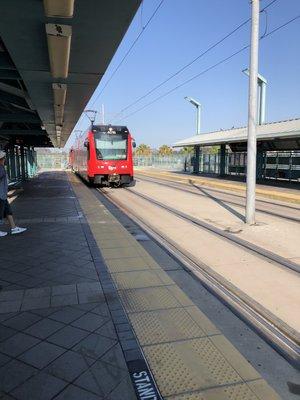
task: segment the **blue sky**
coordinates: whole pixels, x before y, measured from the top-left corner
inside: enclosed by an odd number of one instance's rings
[[[146,143],[153,147],[157,147],[163,144],[171,144],[178,140],[191,136],[195,133],[195,108],[184,99],[185,95],[193,97],[202,103],[202,122],[201,131],[204,132],[246,125],[247,119],[248,78],[240,71],[249,65],[249,51],[244,52],[196,79],[141,111],[125,119],[111,120],[117,113],[189,62],[215,42],[219,40],[250,16],[249,0],[164,0],[163,4],[127,58],[93,106],[93,109],[101,110],[101,104],[104,104],[107,123],[112,122],[128,126],[136,140],[137,144]],[[259,72],[268,79],[266,121],[273,121],[300,117],[300,53],[299,49],[300,29],[300,18],[294,22],[260,42]],[[184,81],[197,74],[248,44],[250,39],[250,22],[231,37],[166,84],[134,106],[125,111],[123,116],[128,115]],[[138,11],[107,71],[86,108],[90,107],[118,64],[158,5],[161,0],[144,0],[142,10]],[[271,30],[300,14],[300,0],[277,0],[267,11],[267,16],[260,14],[261,33]],[[86,129],[88,125],[87,117],[82,117],[74,129]],[[272,0],[261,0],[262,8]]]

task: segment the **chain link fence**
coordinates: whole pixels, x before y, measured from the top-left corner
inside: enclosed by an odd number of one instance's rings
[[[63,170],[67,169],[69,164],[68,158],[68,154],[69,153],[58,150],[52,150],[46,151],[41,149],[41,150],[37,149],[37,161],[38,171],[49,170]]]
[[[269,179],[295,181],[300,181],[300,152],[265,152],[258,154],[257,170],[259,179]],[[190,154],[175,154],[162,156],[162,155],[153,154],[148,156],[134,156],[134,165],[136,168],[145,167],[187,172],[192,173],[195,160],[195,156]],[[37,149],[36,159],[38,171],[49,170],[66,170],[69,166],[68,153],[63,151],[57,150],[47,151]],[[236,153],[227,152],[225,160],[225,173],[229,176],[246,176],[247,156],[246,152],[234,152]],[[217,175],[220,173],[220,154],[206,154],[200,153],[199,160],[199,173]]]
[[[147,156],[134,156],[134,167],[150,167],[162,169],[167,169],[183,171],[185,168],[188,161],[190,163],[191,158],[189,155],[175,154],[163,156],[154,154]]]

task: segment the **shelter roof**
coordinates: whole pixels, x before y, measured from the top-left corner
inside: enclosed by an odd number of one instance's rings
[[[247,141],[247,127],[240,127],[227,130],[223,130],[196,135],[189,138],[178,141],[172,145],[175,147],[182,147],[199,145],[202,146],[208,146],[224,144],[243,143]],[[300,118],[298,119],[294,119],[269,123],[257,126],[257,141],[271,141],[279,139],[300,139]]]

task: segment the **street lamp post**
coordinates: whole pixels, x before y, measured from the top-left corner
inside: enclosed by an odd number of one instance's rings
[[[261,125],[265,123],[266,115],[266,92],[267,80],[262,75],[258,74],[257,75],[257,81],[259,92],[259,99],[257,123]],[[245,75],[249,76],[250,74],[249,69],[247,68],[242,71]]]
[[[200,134],[201,122],[201,104],[192,98],[187,96],[186,95],[185,99],[190,102],[190,103],[196,107],[197,111],[196,128],[197,129],[196,132],[198,134]]]

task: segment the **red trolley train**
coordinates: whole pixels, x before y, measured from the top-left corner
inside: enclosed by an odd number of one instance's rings
[[[69,162],[73,171],[92,184],[98,185],[115,186],[130,186],[134,184],[133,171],[133,163],[132,148],[135,147],[135,143],[126,126],[98,125],[93,125],[93,127],[76,139],[75,145],[71,148],[69,156]]]

